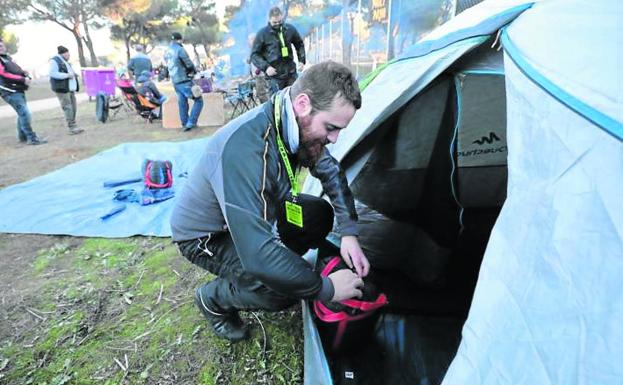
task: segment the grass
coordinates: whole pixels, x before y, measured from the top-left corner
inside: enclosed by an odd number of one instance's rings
[[[302,384],[303,344],[300,308],[278,313],[242,314],[254,329],[253,337],[248,341],[233,345],[215,337],[192,301],[194,289],[213,277],[180,257],[168,239],[136,237],[128,239],[62,238],[54,245],[39,250],[29,265],[26,280],[33,283],[19,292],[18,306],[0,307],[0,335],[4,337],[0,342],[0,385],[31,384],[59,385],[64,384],[194,384]],[[122,113],[104,125],[94,120],[95,103],[83,102],[78,107],[78,124],[86,130],[85,134],[70,137],[66,135],[61,108],[33,113],[33,126],[39,135],[48,139],[49,144],[32,148],[15,145],[15,119],[0,119],[0,149],[6,161],[0,172],[0,187],[15,184],[60,168],[118,144],[137,141],[186,140],[210,135],[216,128],[202,128],[185,133],[163,128],[159,123],[147,124],[132,114]],[[32,87],[27,99],[53,97],[46,82]],[[0,251],[11,246],[5,241],[1,241]]]
[[[25,308],[7,313],[8,323],[21,326],[13,337],[0,345],[0,383],[5,384],[178,384],[294,384],[302,382],[302,334],[299,308],[277,313],[262,313],[246,314],[247,321],[255,326],[255,333],[250,340],[235,345],[214,336],[192,301],[193,289],[212,277],[179,256],[169,241],[164,239],[135,237],[130,239],[85,239],[81,245],[73,248],[61,243],[40,252],[32,265],[31,278],[45,282],[41,290],[25,300]],[[266,330],[268,340],[263,339],[262,327]]]

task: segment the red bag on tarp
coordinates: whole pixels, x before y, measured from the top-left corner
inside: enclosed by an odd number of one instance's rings
[[[142,166],[142,171],[145,187],[148,189],[160,189],[169,188],[173,185],[172,166],[171,161],[166,161],[145,159]]]
[[[322,302],[317,300],[313,301],[314,312],[318,320],[316,323],[320,333],[333,351],[338,352],[349,351],[357,349],[370,340],[379,314],[377,310],[388,303],[385,294],[379,293],[375,286],[364,278],[363,295],[361,299],[350,299],[337,302]],[[321,276],[326,277],[334,271],[348,268],[340,257],[332,257],[321,270]]]

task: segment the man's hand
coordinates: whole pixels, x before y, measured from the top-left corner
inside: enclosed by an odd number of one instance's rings
[[[270,66],[265,71],[267,76],[272,77],[276,75],[277,73],[276,69],[274,67]]]
[[[30,85],[31,81],[31,78],[27,77],[24,78],[24,82],[26,85]]]
[[[343,236],[341,239],[340,253],[344,261],[350,268],[354,267],[359,277],[365,277],[369,272],[370,265],[359,244],[356,236]]]
[[[303,72],[305,65],[305,64],[299,62],[298,65],[298,69],[296,70],[300,73],[301,72]]]
[[[362,292],[360,289],[364,284],[363,280],[350,270],[346,269],[342,269],[332,273],[328,277],[332,282],[334,289],[334,295],[331,301],[335,302],[356,297],[360,298],[362,296]]]

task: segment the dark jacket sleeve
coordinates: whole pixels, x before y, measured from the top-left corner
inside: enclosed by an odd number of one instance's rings
[[[0,61],[0,77],[1,77],[10,81],[15,82],[21,83],[25,83],[25,72],[21,70],[21,67],[19,70],[20,74],[11,73],[7,72],[6,68],[1,59]]]
[[[263,28],[255,37],[252,49],[251,58],[252,63],[258,68],[265,72],[267,68],[271,65],[266,61],[263,55],[264,48],[263,48],[266,34]]]
[[[333,206],[338,225],[338,230],[341,236],[352,235],[358,235],[357,224],[358,219],[351,190],[350,189],[345,175],[338,161],[330,155],[329,151],[325,148],[317,163],[310,169],[310,174],[320,180],[324,191],[329,198]]]
[[[262,135],[249,134],[249,130],[241,129],[230,138],[222,153],[223,181],[224,212],[226,221],[244,270],[256,277],[267,286],[276,291],[293,298],[308,299],[318,297],[324,282],[318,273],[314,272],[306,261],[283,245],[273,233],[273,226],[267,219],[267,211],[271,202],[267,199],[277,180],[277,168],[266,162],[275,162],[277,158],[269,154],[276,151],[262,139]]]
[[[186,72],[190,75],[196,73],[196,70],[194,65],[185,49],[181,48],[179,51],[179,59],[184,67],[186,68]]]
[[[298,59],[300,63],[305,64],[306,64],[306,54],[304,44],[304,42],[299,33],[295,27],[291,27],[293,33],[292,37],[291,42],[294,46],[296,50]]]

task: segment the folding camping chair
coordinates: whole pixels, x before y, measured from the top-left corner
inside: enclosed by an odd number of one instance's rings
[[[258,105],[253,93],[254,87],[254,82],[255,81],[251,80],[239,83],[236,87],[236,90],[232,93],[228,93],[225,98],[230,104],[233,108],[231,115],[231,119],[235,117],[237,112],[241,114],[253,108]]]
[[[138,92],[131,83],[118,80],[117,83],[117,87],[122,91],[122,100],[127,109],[134,111],[140,116],[145,119],[150,123],[155,119],[159,119],[154,113],[153,111],[160,107],[151,102],[144,96],[138,93]]]

